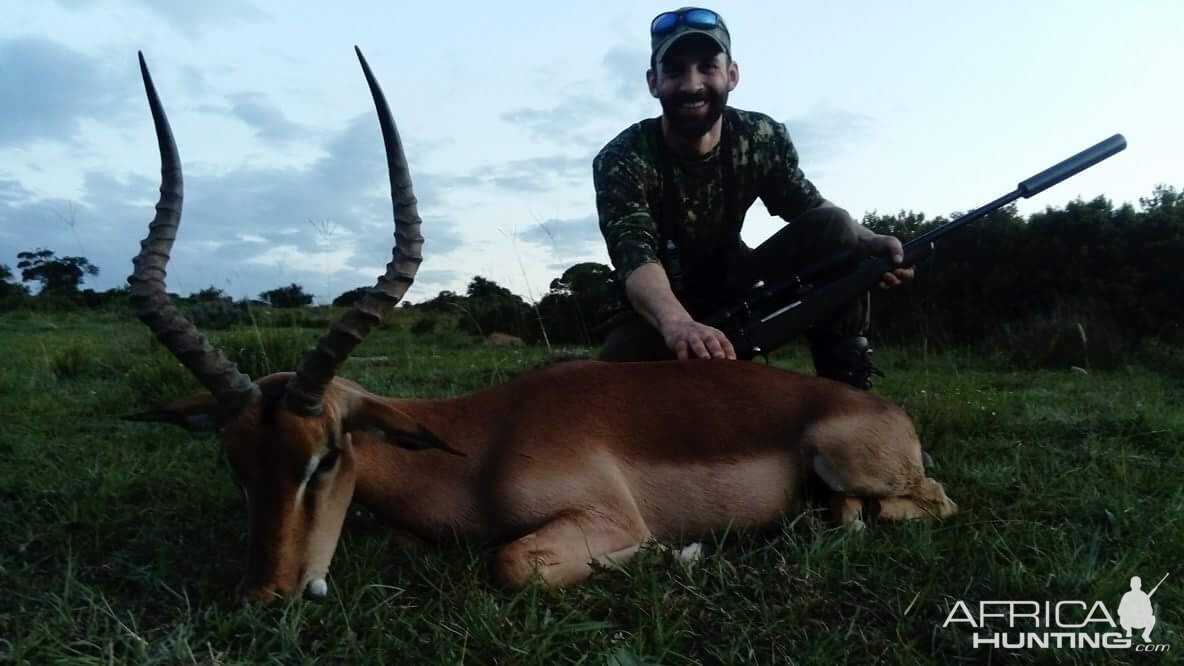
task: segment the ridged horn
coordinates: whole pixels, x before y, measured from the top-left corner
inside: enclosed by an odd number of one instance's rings
[[[180,313],[170,300],[165,287],[166,268],[180,222],[183,198],[183,182],[179,155],[168,120],[158,96],[141,51],[139,61],[146,92],[153,117],[160,152],[162,180],[156,213],[139,253],[133,260],[134,271],[127,281],[130,285],[130,300],[138,318],[149,327],[158,339],[215,397],[228,415],[233,415],[259,395],[259,388],[248,376],[240,372],[219,350],[215,349],[188,319]]]
[[[360,300],[334,323],[313,349],[306,353],[286,391],[285,404],[289,410],[306,415],[319,415],[325,389],[349,354],[381,321],[385,313],[401,299],[413,282],[422,259],[421,253],[423,241],[420,231],[421,222],[402,143],[385,97],[360,49],[354,46],[372,95],[383,136],[392,197],[395,229],[392,259],[387,265],[385,274],[379,277],[375,286],[365,292]]]

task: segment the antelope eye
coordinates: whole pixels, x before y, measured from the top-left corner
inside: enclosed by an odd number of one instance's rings
[[[330,449],[320,460],[314,474],[315,475],[323,474],[331,470],[335,465],[339,457],[340,453],[338,449]]]

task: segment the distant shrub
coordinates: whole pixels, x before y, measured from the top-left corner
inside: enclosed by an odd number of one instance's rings
[[[242,306],[225,299],[199,301],[189,308],[187,314],[190,320],[201,330],[225,330],[243,323],[246,318],[246,313]]]
[[[414,322],[410,328],[410,332],[414,335],[419,336],[429,335],[435,331],[438,319],[434,316],[426,315]]]
[[[332,322],[326,318],[307,311],[295,310],[277,311],[273,325],[278,327],[316,329],[327,329]]]
[[[1076,367],[1105,370],[1121,367],[1132,353],[1132,343],[1123,335],[1119,326],[1109,319],[1082,309],[1074,309],[1066,307],[1024,323],[1006,326],[986,345],[1003,353],[1011,367],[1018,369],[1050,369]]]
[[[252,310],[254,321],[263,326],[277,328],[294,328],[327,329],[331,323],[331,319],[327,315],[328,311],[323,311],[306,308],[291,308],[287,309],[275,308],[257,308]]]

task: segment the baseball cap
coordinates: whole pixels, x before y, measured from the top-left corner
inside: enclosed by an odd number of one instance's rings
[[[659,63],[668,51],[678,40],[690,35],[703,35],[718,44],[722,51],[730,56],[730,35],[722,17],[713,10],[695,7],[683,7],[677,10],[660,13],[651,23],[651,42],[653,61]]]

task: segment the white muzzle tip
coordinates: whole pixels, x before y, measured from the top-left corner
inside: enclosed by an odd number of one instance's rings
[[[314,578],[309,581],[305,588],[305,594],[309,597],[319,599],[324,598],[327,594],[327,582],[322,578]]]

